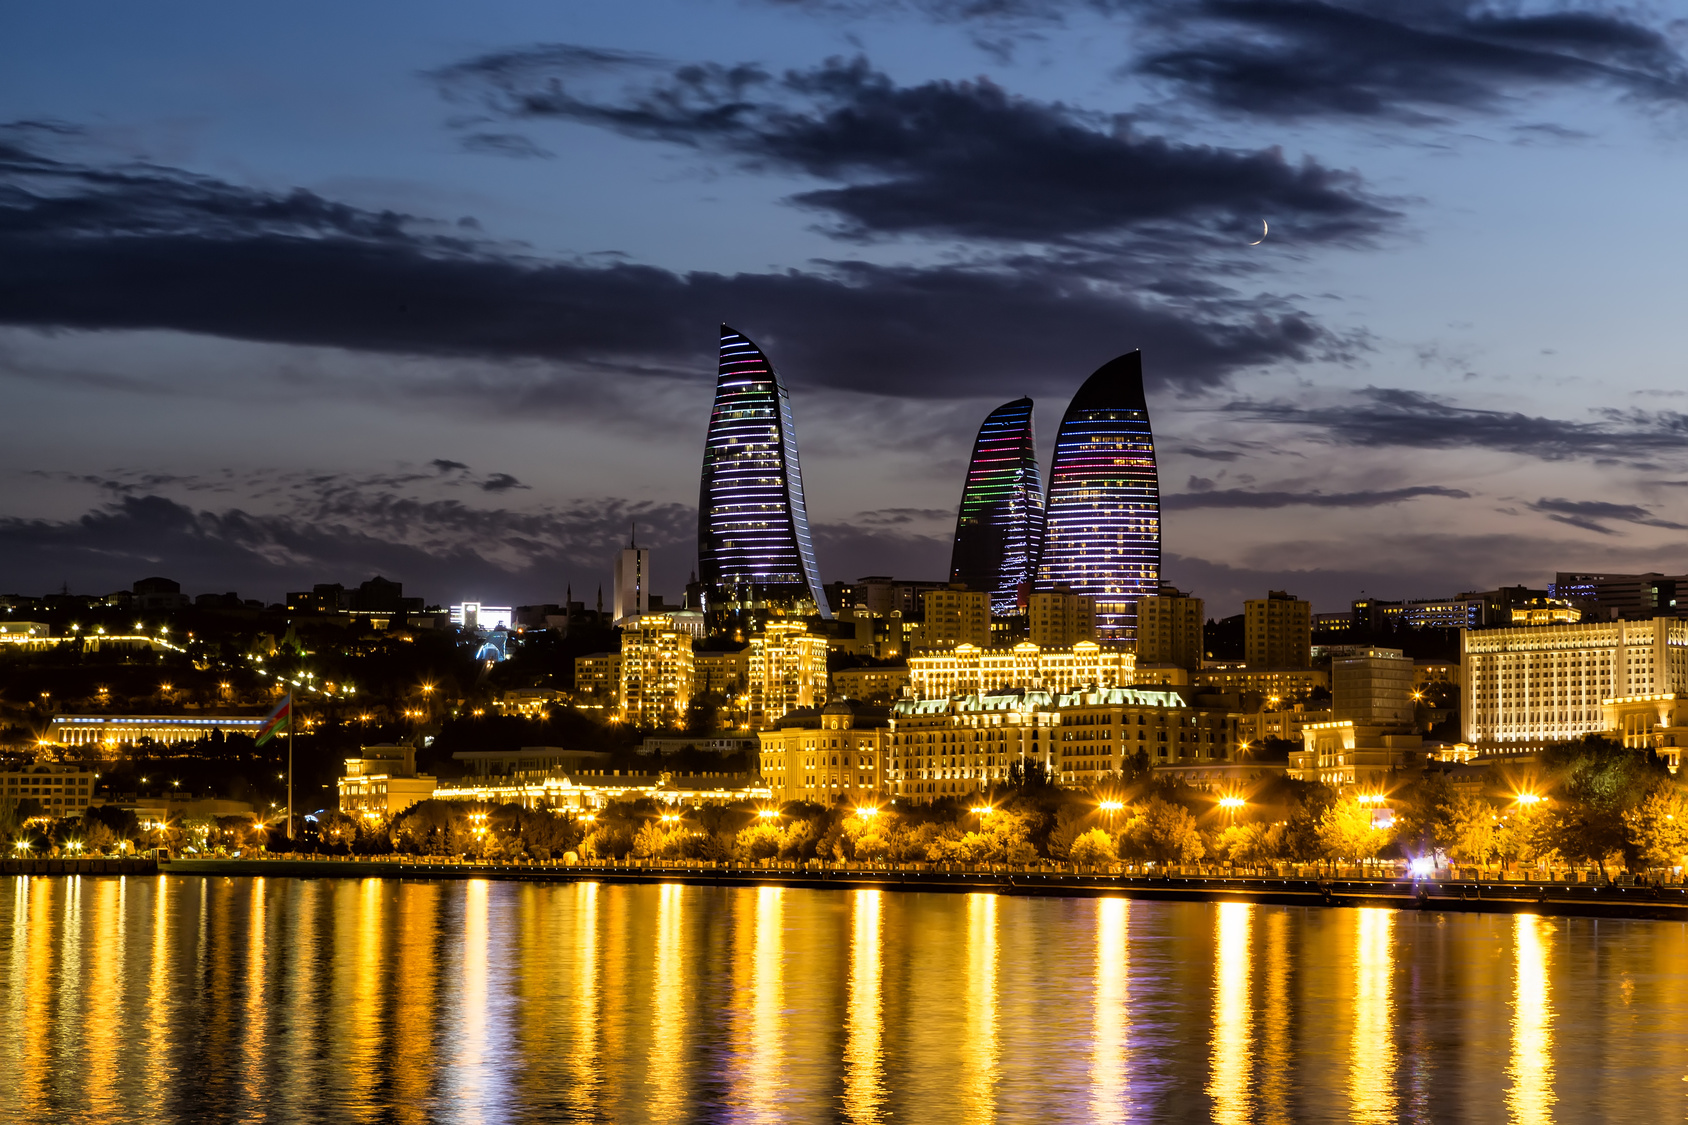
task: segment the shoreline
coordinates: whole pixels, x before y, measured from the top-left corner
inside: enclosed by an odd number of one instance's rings
[[[749,887],[769,885],[828,890],[874,889],[899,892],[986,893],[1043,897],[1124,897],[1151,901],[1252,902],[1268,905],[1393,908],[1403,910],[1688,921],[1688,887],[1460,881],[1254,875],[1230,876],[1089,874],[1045,868],[1010,869],[900,870],[842,865],[828,869],[719,867],[680,863],[659,867],[598,864],[557,865],[356,859],[238,859],[214,858],[0,861],[0,874],[169,874],[211,877],[254,876],[313,878],[482,879],[539,882],[581,882]]]

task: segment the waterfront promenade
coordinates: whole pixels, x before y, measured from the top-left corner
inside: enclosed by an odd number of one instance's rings
[[[0,860],[0,874],[152,874],[321,878],[466,879],[725,886],[775,885],[816,889],[866,889],[1035,896],[1094,897],[1112,895],[1151,900],[1252,902],[1273,905],[1356,907],[1623,918],[1688,919],[1688,890],[1680,883],[1642,885],[1513,879],[1439,872],[1436,877],[1410,878],[1390,871],[1371,878],[1360,867],[1320,871],[1307,867],[1233,873],[1223,868],[1174,868],[1155,874],[1044,864],[1039,866],[772,862],[767,866],[675,860],[586,863],[485,862],[433,857],[370,857],[286,856],[255,858],[193,857],[159,860]]]

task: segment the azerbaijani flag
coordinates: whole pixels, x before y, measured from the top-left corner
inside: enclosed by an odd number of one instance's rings
[[[277,707],[265,719],[256,737],[255,746],[261,746],[275,735],[289,728],[291,721],[291,693],[289,693]]]

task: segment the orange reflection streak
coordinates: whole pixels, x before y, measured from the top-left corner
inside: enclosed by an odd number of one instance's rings
[[[22,987],[23,1000],[20,1070],[17,1077],[18,1101],[27,1118],[44,1121],[47,1108],[47,1091],[50,1074],[47,1064],[52,1057],[46,1039],[51,1026],[48,1009],[54,993],[52,939],[54,879],[29,875],[18,880],[27,885],[26,967]]]
[[[1511,1083],[1506,1098],[1512,1121],[1528,1125],[1551,1121],[1555,1097],[1550,1064],[1553,1042],[1547,961],[1551,931],[1546,920],[1532,915],[1521,915],[1514,917],[1515,981],[1511,1058],[1507,1073]]]
[[[646,1072],[646,1091],[652,1113],[657,1119],[670,1119],[678,1115],[684,1099],[685,999],[685,969],[683,955],[682,909],[683,885],[665,883],[660,888],[653,997],[651,1055]]]
[[[999,1052],[996,999],[998,958],[997,897],[993,894],[970,894],[968,898],[968,1000],[965,1045],[968,1073],[964,1088],[965,1118],[970,1121],[987,1122],[994,1120],[998,1056]]]
[[[599,988],[598,896],[600,885],[594,881],[574,885],[575,908],[573,954],[570,963],[573,974],[573,1033],[568,1056],[573,1080],[565,1094],[573,1116],[583,1119],[595,1119],[604,1115],[599,1111],[602,1060],[598,1041],[599,1023],[601,1018]]]
[[[385,1055],[381,1019],[386,979],[380,954],[385,922],[382,880],[366,877],[359,885],[351,916],[337,918],[337,928],[350,929],[355,936],[356,956],[337,959],[352,969],[349,989],[338,989],[339,994],[347,997],[349,1042],[346,1067],[347,1085],[359,1095],[355,1104],[341,1107],[359,1119],[370,1119],[384,1108],[363,1092],[367,1087],[364,1077],[374,1072]]]
[[[119,1113],[116,1095],[117,1077],[118,1030],[123,1018],[122,971],[123,928],[121,913],[121,882],[105,878],[92,885],[92,922],[88,928],[87,940],[94,946],[89,957],[91,985],[80,1017],[87,1043],[88,1063],[86,1078],[90,1112],[95,1118],[111,1120]]]
[[[84,880],[77,874],[58,879],[55,890],[60,901],[58,936],[57,987],[51,1005],[54,1016],[52,1023],[52,1053],[57,1058],[72,1057],[78,1050],[78,1039],[84,1027],[77,1017],[82,1006],[83,992],[81,947],[84,930],[82,903]]]
[[[783,1119],[780,1101],[784,1029],[783,1006],[783,945],[782,888],[763,885],[756,890],[750,989],[752,996],[743,1088],[746,1120],[775,1122]]]
[[[1260,1120],[1271,1125],[1286,1125],[1293,1120],[1289,1103],[1289,1080],[1291,1063],[1289,973],[1290,955],[1288,945],[1289,916],[1282,911],[1274,911],[1264,917],[1267,939],[1265,957],[1265,985],[1261,1015],[1261,1065],[1258,1112]]]
[[[882,1022],[881,891],[861,890],[852,893],[852,935],[845,1056],[848,1066],[843,1100],[846,1120],[856,1123],[874,1123],[882,1121],[885,1096],[882,1056],[883,1026]]]
[[[262,1106],[265,1092],[263,1066],[267,1056],[266,999],[265,983],[267,926],[265,878],[257,877],[251,880],[247,911],[246,1000],[241,1039],[243,1043],[242,1058],[244,1073],[242,1087],[248,1107],[255,1112]]]
[[[489,1067],[487,1018],[489,934],[488,903],[488,882],[482,879],[473,879],[466,886],[461,970],[462,996],[460,1011],[456,1098],[462,1120],[476,1123],[488,1120],[486,1110],[490,1095],[485,1082]]]
[[[405,1125],[420,1125],[433,1119],[428,1101],[431,1091],[430,1078],[439,1060],[433,1044],[434,1018],[439,1003],[436,993],[437,955],[435,944],[439,929],[440,886],[436,885],[405,883],[400,885],[398,943],[395,971],[397,1002],[393,1020],[393,1053],[394,1117]]]
[[[171,1070],[168,1064],[168,1045],[171,1033],[171,1022],[167,999],[169,995],[169,922],[170,876],[159,875],[153,881],[153,912],[147,1000],[148,1057],[155,1063],[145,1069],[145,1093],[152,1110],[143,1116],[155,1119],[163,1118]]]
[[[1095,993],[1090,1081],[1092,1120],[1109,1122],[1126,1121],[1132,1117],[1128,1071],[1130,1059],[1128,1004],[1128,944],[1129,900],[1117,898],[1097,899],[1096,989]]]
[[[1376,908],[1358,910],[1355,966],[1354,1019],[1351,1041],[1349,1095],[1353,1122],[1388,1122],[1396,1120],[1393,1084],[1396,1056],[1393,1034],[1392,977],[1392,932],[1394,912]]]
[[[1213,1031],[1210,1056],[1211,1076],[1207,1091],[1214,1100],[1213,1121],[1224,1123],[1243,1122],[1252,1120],[1252,1101],[1250,1087],[1252,1056],[1251,1027],[1251,928],[1254,908],[1248,903],[1227,903],[1217,905]]]

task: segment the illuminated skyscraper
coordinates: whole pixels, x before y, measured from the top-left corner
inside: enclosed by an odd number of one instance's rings
[[[1021,586],[1035,581],[1038,551],[1044,531],[1044,502],[1033,427],[1033,400],[1023,398],[1001,405],[987,417],[978,433],[962,495],[952,556],[951,582],[965,583],[971,590],[989,592],[992,612],[1003,616],[1023,611]]]
[[[1160,538],[1158,476],[1143,384],[1140,352],[1134,351],[1103,365],[1078,390],[1061,422],[1050,477],[1045,536],[1037,585],[1041,591],[1062,584],[1096,599],[1097,639],[1103,643],[1133,640],[1135,634],[1137,600],[1155,595],[1159,582]]]
[[[699,578],[713,611],[743,612],[773,606],[800,613],[810,602],[823,617],[832,617],[819,577],[806,512],[800,465],[788,394],[770,360],[750,339],[722,324],[718,382],[704,453],[699,508]]]

